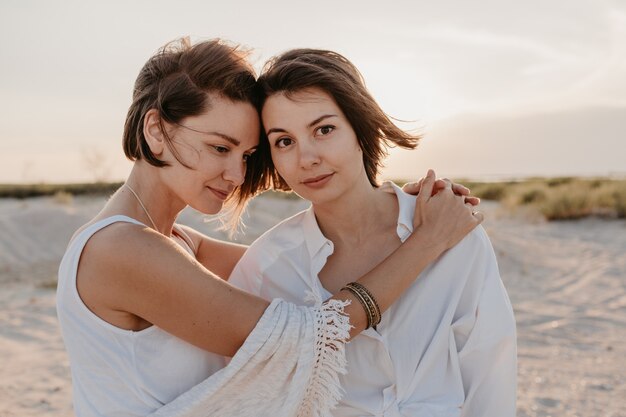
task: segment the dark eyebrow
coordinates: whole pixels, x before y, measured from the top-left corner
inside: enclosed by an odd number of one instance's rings
[[[266,134],[268,136],[272,133],[278,133],[276,132],[282,133],[286,133],[286,130],[285,130],[281,128],[271,128],[273,129],[269,129]]]
[[[201,132],[211,135],[221,137],[235,146],[239,146],[240,145],[240,141],[228,135],[217,132]]]
[[[333,117],[337,117],[337,115],[333,114],[327,114],[321,116],[310,123],[308,125],[309,128],[312,127],[323,120],[327,118]]]
[[[240,145],[240,141],[228,135],[219,132],[207,131],[203,131],[199,130],[180,124],[176,123],[176,125],[177,125],[188,130],[190,130],[194,132],[199,133],[215,136],[217,136],[229,142],[235,146],[239,146]]]
[[[334,117],[338,117],[337,115],[333,114],[327,114],[319,117],[308,124],[307,127],[311,128],[312,127],[323,120],[329,118]],[[286,133],[287,131],[281,128],[272,128],[267,131],[266,135],[268,136],[272,133]]]

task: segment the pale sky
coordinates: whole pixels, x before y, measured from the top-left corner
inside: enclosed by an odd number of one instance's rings
[[[440,1],[221,1],[49,1],[1,0],[0,17],[0,182],[64,182],[123,179],[132,166],[123,156],[120,139],[135,76],[148,57],[167,41],[189,34],[193,40],[221,37],[253,48],[256,68],[273,55],[294,47],[319,47],[338,51],[354,62],[363,74],[371,92],[387,113],[399,119],[416,121],[400,126],[420,130],[426,135],[417,151],[393,151],[384,174],[388,177],[419,177],[430,167],[445,176],[480,178],[568,175],[626,175],[626,2],[614,0]]]

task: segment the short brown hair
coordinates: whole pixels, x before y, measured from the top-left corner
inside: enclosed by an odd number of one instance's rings
[[[331,95],[348,120],[355,133],[363,154],[364,165],[370,183],[374,186],[378,187],[377,176],[388,147],[397,146],[409,149],[415,148],[421,136],[409,134],[396,126],[375,101],[367,89],[362,76],[356,67],[346,58],[338,53],[326,50],[308,49],[294,49],[273,58],[266,64],[258,81],[262,93],[261,107],[266,98],[274,94],[282,93],[288,96],[308,88],[319,88]],[[279,190],[289,190],[290,188],[277,172],[271,160],[268,141],[263,132],[258,151],[266,162],[253,177],[252,192],[258,191],[272,187]]]
[[[170,164],[157,158],[151,151],[145,139],[143,128],[145,116],[149,110],[155,109],[159,112],[160,127],[165,137],[167,146],[179,162],[189,168],[179,157],[164,127],[163,122],[178,124],[187,117],[200,115],[211,107],[211,103],[208,93],[216,93],[235,101],[248,102],[258,109],[260,98],[255,71],[247,60],[249,53],[237,45],[231,44],[219,39],[208,40],[191,45],[189,38],[182,38],[167,44],[148,60],[141,70],[135,82],[132,101],[127,114],[123,136],[123,147],[126,157],[132,161],[143,159],[154,166],[163,167]],[[229,222],[234,226],[252,193],[243,191],[238,187],[228,199],[229,212],[234,214]],[[248,159],[244,189],[248,189],[255,171],[259,171],[259,156],[253,155]]]
[[[126,157],[133,161],[143,159],[152,165],[159,167],[167,166],[167,163],[157,158],[151,151],[145,139],[143,128],[145,116],[149,110],[154,109],[158,111],[161,121],[177,124],[184,118],[201,114],[209,108],[211,104],[207,93],[214,92],[236,101],[249,102],[258,108],[258,95],[255,72],[247,61],[247,54],[236,45],[230,45],[219,39],[210,40],[191,45],[188,38],[182,38],[165,45],[146,62],[135,81],[132,102],[128,110],[123,133],[123,147]],[[171,146],[171,141],[161,123],[161,129],[166,137],[166,143],[177,158],[177,152]]]

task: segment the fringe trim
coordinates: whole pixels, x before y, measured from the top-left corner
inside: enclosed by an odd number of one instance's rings
[[[351,302],[330,299],[321,305],[321,301],[315,311],[315,354],[312,374],[301,405],[297,417],[332,417],[331,411],[337,404],[343,393],[339,380],[339,374],[346,374],[345,344],[349,338],[349,332],[352,327],[349,322],[349,317],[345,315],[344,308]]]

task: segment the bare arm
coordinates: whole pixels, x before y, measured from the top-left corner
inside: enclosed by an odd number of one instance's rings
[[[91,310],[102,318],[119,327],[136,330],[145,327],[146,322],[156,325],[168,332],[203,349],[224,355],[233,355],[254,327],[269,303],[233,287],[208,270],[173,241],[149,228],[126,223],[116,223],[96,233],[87,244],[82,255],[77,278],[77,288],[82,299]],[[133,318],[137,319],[142,325],[138,326]]]
[[[79,293],[88,307],[96,314],[115,312],[121,315],[132,315],[155,325],[203,349],[232,357],[253,329],[268,305],[267,301],[237,289],[215,275],[168,238],[151,229],[129,224],[118,223],[104,229],[94,235],[84,250],[77,282]],[[434,178],[429,176],[422,186],[424,191],[418,199],[416,218],[417,231],[386,260],[359,280],[377,299],[382,311],[386,310],[415,279],[422,270],[445,250],[455,244],[479,223],[483,217],[472,216],[465,205],[447,189],[431,197]],[[358,335],[367,325],[366,313],[350,292],[341,291],[332,298],[352,301],[345,311],[354,327],[350,336]]]
[[[420,192],[417,198],[414,221],[415,231],[397,250],[358,281],[369,289],[378,301],[381,311],[384,311],[399,298],[426,266],[438,258],[443,252],[456,244],[484,219],[481,213],[472,214],[472,205],[463,201],[463,196],[455,196],[450,183],[433,196],[433,190],[436,182],[434,172],[430,169],[428,175],[422,180]],[[359,302],[354,301],[346,309],[353,327],[350,337],[353,337],[366,328],[367,320]],[[349,299],[347,292],[341,291],[332,298]]]

